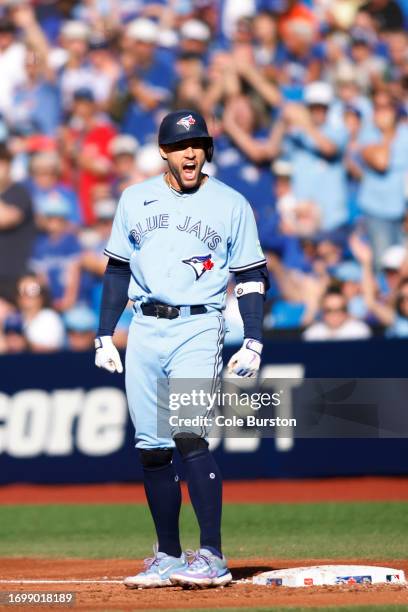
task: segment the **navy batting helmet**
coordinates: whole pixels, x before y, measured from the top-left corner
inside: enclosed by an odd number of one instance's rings
[[[164,117],[159,128],[158,141],[160,146],[173,144],[185,140],[198,138],[207,140],[206,155],[207,162],[210,162],[213,155],[213,139],[209,134],[205,120],[198,112],[187,109],[182,109],[170,113]]]

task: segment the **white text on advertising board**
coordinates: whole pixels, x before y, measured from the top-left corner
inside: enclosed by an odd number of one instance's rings
[[[33,457],[44,454],[51,456],[66,456],[76,451],[89,456],[99,456],[111,454],[121,449],[124,443],[128,416],[126,399],[122,390],[110,387],[102,387],[89,391],[82,389],[56,390],[50,393],[43,390],[34,389],[23,390],[12,396],[0,393],[0,454],[5,453],[16,458]]]

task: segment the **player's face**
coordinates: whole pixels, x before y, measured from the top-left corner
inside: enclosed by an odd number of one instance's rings
[[[167,161],[170,173],[170,182],[175,182],[174,186],[183,190],[194,189],[197,185],[201,178],[201,171],[205,161],[205,150],[206,144],[205,140],[199,139],[192,139],[169,145],[163,145],[160,149],[161,154]]]

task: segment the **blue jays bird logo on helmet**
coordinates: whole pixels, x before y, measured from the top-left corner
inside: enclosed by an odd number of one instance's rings
[[[211,254],[204,256],[194,256],[188,259],[181,260],[186,264],[192,267],[194,271],[196,276],[197,281],[206,271],[210,270],[215,266],[211,259]]]
[[[182,126],[188,131],[189,131],[191,126],[195,124],[196,122],[195,118],[190,114],[190,115],[183,117],[177,121],[177,125],[181,125]]]

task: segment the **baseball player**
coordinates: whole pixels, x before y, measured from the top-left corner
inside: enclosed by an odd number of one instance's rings
[[[126,357],[126,389],[131,419],[135,428],[135,439],[143,470],[145,492],[157,535],[157,544],[152,558],[146,559],[144,571],[124,579],[126,587],[160,587],[173,585],[209,587],[229,584],[232,578],[221,548],[222,485],[220,472],[208,447],[205,428],[183,427],[169,433],[158,430],[157,381],[195,378],[215,382],[221,374],[224,331],[223,311],[230,271],[236,275],[236,292],[244,325],[244,341],[242,347],[229,361],[229,371],[244,377],[255,376],[259,370],[262,347],[262,327],[264,295],[268,285],[265,259],[259,244],[254,215],[248,202],[238,192],[202,172],[203,164],[213,157],[213,143],[203,117],[191,110],[180,110],[166,115],[159,129],[159,149],[168,166],[168,172],[126,188],[120,199],[105,253],[109,258],[105,274],[98,335],[95,341],[97,366],[121,374],[123,368],[119,354],[112,341],[115,326],[129,298],[134,302],[134,315],[130,326]],[[172,460],[175,447],[182,457],[190,498],[200,527],[200,549],[192,555],[182,554],[179,536],[179,517],[181,502],[180,482]]]

